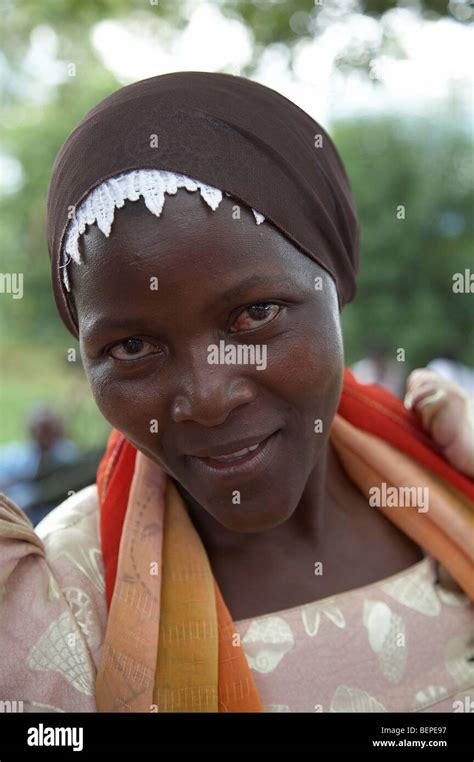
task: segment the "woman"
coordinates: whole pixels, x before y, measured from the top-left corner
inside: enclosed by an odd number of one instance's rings
[[[80,121],[55,160],[48,201],[48,236],[55,300],[66,327],[80,342],[82,359],[96,404],[113,429],[95,484],[70,498],[47,517],[34,533],[19,510],[6,499],[1,517],[3,605],[9,661],[0,660],[2,699],[20,687],[25,705],[67,711],[144,711],[185,712],[451,710],[474,686],[474,668],[470,659],[472,575],[473,483],[445,459],[414,413],[378,387],[361,387],[344,368],[339,310],[354,296],[359,236],[355,207],[346,173],[330,137],[313,119],[275,91],[237,76],[181,71],[139,82],[111,94]],[[18,641],[18,624],[26,607],[30,621]]]

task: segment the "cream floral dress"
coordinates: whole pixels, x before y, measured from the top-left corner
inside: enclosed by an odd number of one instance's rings
[[[474,711],[474,609],[464,594],[451,591],[437,582],[435,561],[427,556],[412,567],[379,582],[311,603],[234,622],[266,712],[295,712]],[[0,711],[11,702],[21,702],[22,711],[96,712],[95,682],[107,620],[96,486],[92,484],[58,506],[34,530],[23,512],[4,495],[0,503],[0,698]]]

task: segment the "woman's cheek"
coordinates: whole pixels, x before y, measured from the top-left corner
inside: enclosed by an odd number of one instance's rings
[[[279,369],[280,395],[303,407],[312,406],[317,399],[331,407],[337,406],[343,374],[344,362],[342,339],[337,324],[329,324],[315,330],[312,326],[306,330],[293,331],[286,336],[281,337],[273,355],[269,353],[269,369]]]
[[[159,400],[156,395],[156,386],[132,379],[122,380],[113,379],[110,374],[101,372],[95,369],[87,374],[93,395],[97,406],[103,416],[114,428],[118,430],[133,444],[140,450],[156,452],[157,448],[157,438],[161,432],[160,421],[164,420]]]
[[[139,410],[139,406],[135,404],[136,397],[133,390],[133,383],[120,382],[113,378],[111,374],[106,372],[102,369],[89,366],[85,368],[90,387],[97,406],[103,416],[114,428],[123,431],[123,426],[130,417],[132,413],[135,417]]]

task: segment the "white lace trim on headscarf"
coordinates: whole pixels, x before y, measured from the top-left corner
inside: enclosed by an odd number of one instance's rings
[[[63,262],[60,266],[63,274],[62,279],[67,291],[71,291],[67,270],[67,266],[72,259],[77,263],[81,262],[79,246],[79,239],[88,225],[96,223],[105,236],[109,237],[114,219],[115,209],[123,207],[126,200],[135,201],[142,197],[148,210],[159,217],[162,211],[165,199],[165,193],[175,194],[178,188],[183,187],[190,191],[199,190],[201,196],[213,211],[218,208],[223,196],[223,191],[182,174],[161,170],[140,169],[127,172],[107,180],[90,192],[76,210],[66,234],[63,252]],[[253,213],[257,224],[262,223],[266,218],[252,207]],[[226,192],[227,197],[232,195]]]

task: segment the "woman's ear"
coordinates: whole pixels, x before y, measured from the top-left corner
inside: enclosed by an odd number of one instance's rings
[[[76,306],[74,296],[71,292],[66,293],[66,298],[70,309],[77,326],[79,324],[78,317],[77,309]]]

